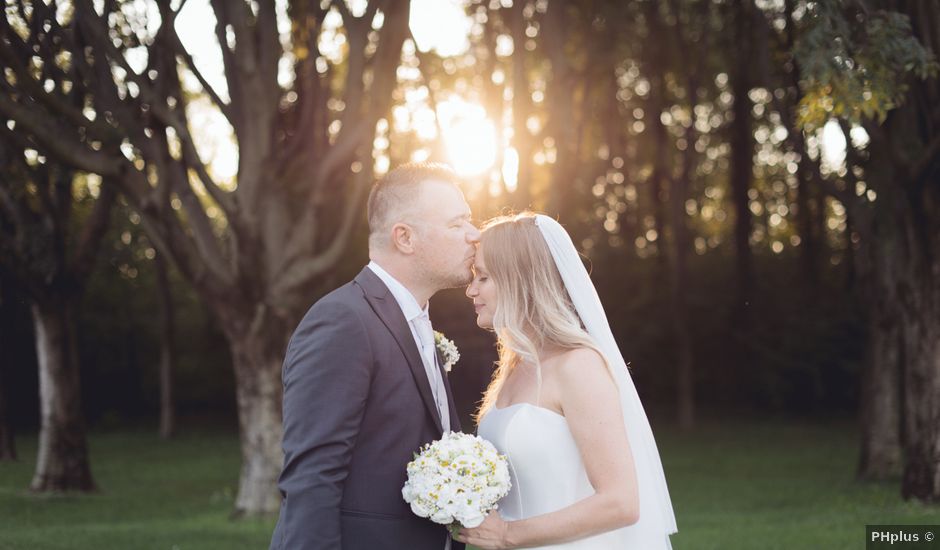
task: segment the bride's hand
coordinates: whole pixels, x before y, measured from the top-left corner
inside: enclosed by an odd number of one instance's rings
[[[456,537],[458,541],[486,550],[499,550],[509,548],[506,537],[508,528],[508,523],[503,520],[496,511],[491,511],[481,524],[475,528],[461,528]]]

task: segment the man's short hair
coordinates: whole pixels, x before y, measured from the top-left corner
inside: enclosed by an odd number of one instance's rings
[[[415,201],[421,183],[432,180],[448,182],[459,186],[459,180],[455,172],[447,164],[428,162],[410,163],[399,166],[389,172],[373,185],[367,202],[367,212],[370,236],[370,245],[378,244],[376,240],[387,234],[392,225],[401,221]]]

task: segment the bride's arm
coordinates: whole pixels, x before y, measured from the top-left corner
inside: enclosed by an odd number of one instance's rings
[[[639,520],[639,498],[633,458],[625,430],[618,390],[601,357],[594,350],[578,349],[567,353],[557,372],[560,404],[579,450],[595,494],[558,511],[517,521],[505,522],[494,511],[478,528],[461,530],[460,540],[484,549],[530,547],[570,541],[630,525]]]

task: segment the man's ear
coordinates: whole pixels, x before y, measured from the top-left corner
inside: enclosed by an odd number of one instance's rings
[[[397,223],[392,226],[391,232],[392,236],[392,245],[400,252],[406,254],[414,254],[414,238],[415,234],[414,230],[410,225],[403,223]]]

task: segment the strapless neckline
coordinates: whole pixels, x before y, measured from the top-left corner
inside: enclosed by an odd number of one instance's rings
[[[567,423],[566,417],[552,410],[526,402],[520,402],[500,408],[494,404],[491,410],[497,412],[502,412],[521,407],[526,406],[531,409],[544,412]]]

